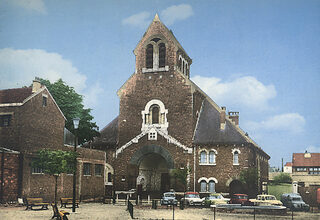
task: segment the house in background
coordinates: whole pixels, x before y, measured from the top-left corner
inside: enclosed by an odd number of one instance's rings
[[[292,162],[288,162],[284,165],[284,169],[283,172],[286,173],[292,174]]]
[[[259,177],[258,185],[253,189],[254,193],[261,193],[263,184],[268,181],[268,162],[270,158],[239,126],[239,112],[227,112],[225,107],[220,107],[190,79],[190,68],[192,60],[173,34],[160,20],[157,14],[134,50],[136,60],[135,71],[117,93],[120,99],[120,111],[118,116],[100,132],[101,136],[92,142],[89,147],[106,150],[107,154],[108,172],[113,178],[109,185],[111,190],[121,190],[140,189],[144,192],[157,194],[172,189],[183,192],[183,186],[170,174],[173,169],[191,169],[187,179],[187,190],[198,191],[203,194],[212,192],[237,193],[243,193],[246,187],[239,179],[241,171],[251,168],[257,169]]]
[[[316,192],[319,187],[320,189],[320,153],[310,153],[306,151],[305,153],[293,153],[292,162],[292,180],[298,183],[298,191],[306,202],[312,206],[316,206]]]
[[[73,141],[70,146],[66,146],[63,138],[67,135],[64,131],[65,121],[66,119],[48,90],[45,86],[42,86],[38,80],[34,80],[32,86],[23,88],[0,90],[0,193],[0,198],[1,202],[17,201],[17,197],[36,197],[40,196],[50,201],[54,196],[54,184],[53,177],[43,174],[41,169],[31,167],[32,160],[39,149],[68,150],[73,150]],[[78,148],[79,155],[78,162],[78,186],[77,190],[78,196],[85,198],[91,198],[104,195],[104,184],[105,152],[83,148]],[[58,183],[58,196],[69,197],[72,195],[72,174],[62,174]]]

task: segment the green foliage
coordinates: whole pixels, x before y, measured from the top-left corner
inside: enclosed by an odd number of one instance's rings
[[[241,171],[240,176],[240,181],[248,186],[248,189],[256,188],[256,187],[258,183],[258,170],[255,168],[249,168]]]
[[[62,79],[57,80],[56,82],[52,83],[48,80],[40,79],[41,84],[45,85],[48,89],[66,118],[67,120],[65,125],[67,129],[73,133],[75,132],[73,125],[73,118],[79,117],[80,119],[79,127],[77,133],[79,144],[82,144],[88,141],[93,139],[93,137],[100,135],[97,131],[98,127],[95,122],[92,122],[93,118],[91,114],[91,109],[85,109],[83,103],[82,105],[83,100],[82,96],[75,92],[74,88],[69,86],[65,84]]]
[[[74,169],[74,163],[76,156],[77,158],[77,153],[72,151],[52,150],[44,149],[37,151],[37,156],[33,161],[31,165],[33,167],[37,167],[42,169],[44,173],[51,175],[57,175],[63,173],[73,173]]]
[[[184,187],[184,190],[186,190],[187,184],[187,178],[190,172],[191,172],[191,168],[184,167],[180,169],[174,169],[171,171],[171,175],[177,179]]]
[[[274,184],[287,183],[292,183],[292,179],[290,175],[287,173],[281,173],[273,178],[275,179],[273,180]]]
[[[268,185],[268,194],[273,195],[279,200],[281,199],[281,195],[285,193],[292,193],[292,185],[290,184],[279,184],[277,185]]]

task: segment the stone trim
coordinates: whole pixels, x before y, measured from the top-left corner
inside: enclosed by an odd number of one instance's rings
[[[168,143],[171,143],[181,148],[186,151],[187,151],[187,153],[191,154],[193,149],[182,144],[177,140],[171,136],[167,134],[160,129],[156,128],[153,124],[153,126],[150,126],[146,131],[142,131],[140,134],[133,138],[128,142],[116,150],[115,158],[116,157],[124,150],[128,147],[134,143],[138,143],[139,139],[146,135],[151,129],[153,129],[159,134],[163,137],[167,139]]]

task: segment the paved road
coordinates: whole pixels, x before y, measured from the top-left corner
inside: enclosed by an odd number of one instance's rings
[[[70,212],[69,220],[81,220],[85,219],[96,220],[103,220],[107,219],[124,220],[131,219],[125,205],[114,205],[95,203],[82,203],[75,213],[71,213],[71,209],[63,209]],[[0,220],[24,220],[51,219],[53,213],[52,209],[37,211],[27,210],[23,207],[6,207],[0,206]],[[154,219],[173,219],[173,213],[172,209],[161,208],[154,210],[149,207],[137,208],[139,207],[134,207],[134,215],[135,219],[147,220]],[[206,208],[188,208],[184,210],[175,209],[175,219],[186,219],[213,220],[213,211]],[[216,215],[216,220],[224,220],[253,219],[253,215],[251,214],[218,213]],[[320,220],[320,213],[306,213],[300,212],[294,214],[294,219],[303,219]],[[291,219],[291,215],[286,216],[260,215],[256,215],[256,220],[273,219],[278,220],[287,219],[287,220]]]

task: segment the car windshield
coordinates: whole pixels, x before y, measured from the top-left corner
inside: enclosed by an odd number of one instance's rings
[[[186,198],[199,198],[201,197],[197,194],[188,194],[187,193]]]
[[[293,196],[292,201],[301,201],[303,200],[299,197],[294,197]]]
[[[267,195],[266,200],[275,200],[277,199],[273,196],[268,196]]]
[[[247,199],[249,197],[245,195],[238,195],[234,197],[237,199]]]
[[[210,200],[217,199],[222,199],[224,198],[220,195],[211,195],[208,197]]]
[[[176,196],[172,193],[168,193],[164,194],[164,197],[174,197]]]

